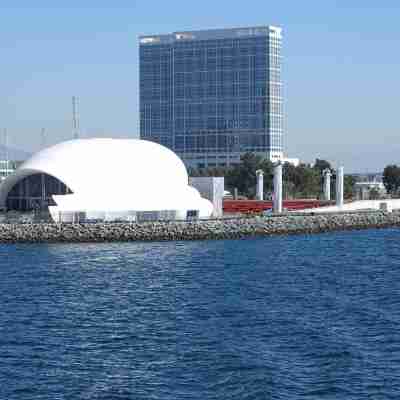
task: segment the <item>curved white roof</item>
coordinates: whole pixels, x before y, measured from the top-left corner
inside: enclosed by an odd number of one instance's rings
[[[213,209],[211,202],[202,198],[197,190],[189,186],[186,168],[178,156],[167,148],[153,142],[137,139],[112,139],[94,138],[92,139],[79,139],[63,142],[38,152],[19,167],[14,174],[8,177],[0,186],[0,206],[4,206],[8,193],[16,183],[25,177],[37,173],[43,173],[54,176],[65,184],[72,190],[73,194],[54,196],[58,211],[145,211],[178,210],[185,212],[189,210],[200,210],[200,216],[209,216]]]

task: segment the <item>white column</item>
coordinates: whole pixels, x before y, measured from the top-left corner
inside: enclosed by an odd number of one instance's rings
[[[274,167],[273,188],[274,191],[273,196],[273,212],[276,213],[282,213],[282,165],[281,163],[277,163]]]
[[[323,176],[324,180],[323,186],[324,200],[329,201],[331,200],[331,172],[329,169],[325,169],[323,172]]]
[[[344,169],[342,166],[337,169],[336,174],[336,204],[338,207],[342,207],[344,203]]]
[[[262,170],[257,170],[256,173],[257,178],[256,197],[257,200],[263,200],[263,186],[264,188],[263,180],[263,176],[264,174]]]

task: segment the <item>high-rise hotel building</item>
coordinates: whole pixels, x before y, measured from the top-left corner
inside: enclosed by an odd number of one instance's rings
[[[200,167],[223,166],[238,163],[241,155],[247,152],[255,152],[273,161],[282,159],[282,132],[281,43],[281,29],[273,26],[181,32],[170,34],[141,36],[139,40],[140,54],[140,135],[142,139],[152,140],[170,148],[182,158],[187,166]]]

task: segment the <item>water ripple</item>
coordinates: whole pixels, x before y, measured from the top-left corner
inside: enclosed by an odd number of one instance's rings
[[[141,243],[123,244],[1,245],[0,316],[0,399],[257,399],[396,399],[400,389],[400,229],[373,231],[333,233],[310,236],[279,237],[224,241]]]

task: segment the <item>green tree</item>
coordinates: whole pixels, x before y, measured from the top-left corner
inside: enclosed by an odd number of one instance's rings
[[[273,171],[274,167],[272,162],[270,160],[265,159],[261,162],[259,170],[260,168],[264,173],[264,177],[263,181],[264,185],[264,193],[268,194],[267,195],[266,198],[271,194],[272,194],[273,188]]]
[[[369,198],[372,200],[376,200],[380,198],[380,193],[378,189],[376,188],[371,188],[369,191]]]
[[[327,161],[322,159],[318,159],[318,157],[315,161],[313,168],[318,170],[322,175],[322,172],[326,169],[331,169],[331,164]]]
[[[225,176],[225,187],[233,193],[234,188],[238,189],[239,194],[244,195],[249,198],[254,198],[256,189],[256,171],[261,169],[264,173],[264,192],[266,196],[273,191],[273,166],[272,162],[253,153],[247,153],[242,156],[239,164],[228,167],[221,167],[196,170],[191,169],[189,172],[190,176]],[[296,167],[286,162],[283,167],[284,198],[319,198],[322,188],[322,170],[331,166],[327,161],[317,159],[314,167],[303,164]]]
[[[283,195],[285,199],[291,199],[296,197],[297,195],[298,186],[300,181],[300,176],[298,171],[298,167],[296,167],[289,163],[285,163],[283,167]]]
[[[262,164],[262,158],[254,153],[245,153],[241,158],[241,162],[237,165],[230,168],[225,176],[226,180],[226,185],[229,190],[238,189],[239,193],[251,198],[255,196],[256,176],[256,171],[261,168]]]
[[[200,176],[201,170],[196,168],[190,167],[188,167],[187,171],[189,176],[192,177],[197,177],[201,176],[201,174]]]
[[[383,182],[388,193],[393,195],[394,194],[399,190],[400,184],[400,168],[396,165],[392,164],[385,167],[383,174]]]
[[[349,199],[353,197],[355,184],[356,180],[355,179],[352,175],[345,175],[343,184],[344,186],[344,198]]]

